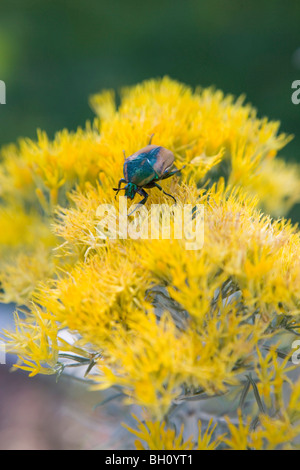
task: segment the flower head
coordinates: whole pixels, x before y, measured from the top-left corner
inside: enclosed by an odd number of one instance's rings
[[[9,346],[19,354],[18,366],[32,373],[56,373],[62,370],[61,351],[69,350],[80,354],[98,389],[120,385],[128,403],[135,403],[146,409],[150,418],[146,427],[139,424],[144,438],[149,431],[155,449],[157,435],[169,447],[194,445],[189,439],[182,444],[182,431],[177,436],[161,423],[173,404],[190,397],[219,395],[234,387],[241,388],[243,374],[250,370],[257,372],[257,390],[268,405],[284,406],[280,394],[288,369],[287,360],[282,369],[277,365],[274,351],[265,357],[258,352],[275,334],[292,329],[299,319],[300,283],[300,242],[298,229],[285,219],[272,219],[272,215],[283,215],[300,198],[298,167],[285,164],[275,155],[291,138],[278,132],[280,123],[258,118],[255,110],[243,101],[213,89],[192,89],[166,77],[160,80],[151,80],[122,91],[120,107],[115,106],[114,92],[106,91],[91,98],[91,103],[98,116],[93,123],[75,132],[61,131],[51,142],[44,132],[39,131],[36,142],[26,139],[3,150],[0,168],[1,198],[0,218],[7,231],[0,234],[0,251],[6,254],[1,264],[0,279],[3,290],[2,299],[28,305],[28,311],[24,319],[16,316],[16,331],[5,333]],[[174,153],[176,165],[186,165],[180,174],[162,182],[163,188],[175,196],[179,207],[202,204],[204,208],[204,243],[202,249],[186,250],[186,239],[174,236],[169,239],[128,239],[116,236],[111,239],[100,236],[98,206],[110,203],[109,220],[118,224],[118,200],[113,198],[113,188],[122,176],[123,152],[128,156],[147,144],[152,133],[154,144],[166,147]],[[279,441],[278,433],[270,438],[272,418],[261,417],[259,433],[251,434],[250,422],[240,419],[238,427],[229,426],[232,437],[223,441],[230,448],[261,447],[266,441],[277,447]],[[283,431],[297,414],[298,394],[292,390],[289,414],[275,418]],[[147,205],[149,221],[153,210],[151,204],[171,204],[166,195],[153,187]],[[199,448],[216,447],[210,442],[211,434],[207,429],[197,443]],[[68,329],[77,340],[68,346],[60,337],[62,329]],[[270,376],[270,361],[275,367]],[[120,235],[117,224],[113,234]],[[275,403],[271,396],[275,392]]]

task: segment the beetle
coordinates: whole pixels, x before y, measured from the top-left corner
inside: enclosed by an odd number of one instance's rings
[[[161,146],[151,144],[154,133],[152,134],[149,141],[149,144],[136,152],[130,156],[126,158],[125,151],[123,151],[125,160],[123,168],[124,178],[119,179],[118,188],[113,188],[117,197],[118,191],[125,190],[125,195],[132,200],[134,199],[136,192],[144,198],[139,203],[139,205],[144,205],[149,197],[148,193],[142,188],[151,188],[155,187],[162,191],[164,194],[172,198],[176,204],[176,198],[164,191],[157,181],[168,178],[180,172],[184,167],[177,169],[174,165],[174,154],[169,150]],[[126,183],[125,187],[121,187],[122,183]],[[133,211],[128,215],[132,215]]]

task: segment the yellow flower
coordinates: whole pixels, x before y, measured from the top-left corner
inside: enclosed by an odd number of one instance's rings
[[[190,436],[188,439],[184,440],[183,435],[184,427],[182,426],[178,435],[174,429],[166,428],[166,423],[164,422],[147,420],[143,422],[134,415],[133,416],[138,424],[138,430],[131,428],[125,424],[122,425],[140,439],[135,441],[136,448],[140,450],[214,450],[218,446],[220,438],[213,440],[212,436],[215,429],[216,425],[212,426],[212,421],[211,419],[206,430],[204,433],[201,432],[202,428],[202,424],[200,420],[198,424],[199,431],[197,444],[193,440],[193,436]],[[146,442],[146,448],[144,445],[141,441]]]
[[[1,278],[1,284],[3,291],[0,295],[1,301],[5,303],[14,302],[20,305],[26,304],[31,297],[40,282],[45,281],[54,274],[55,266],[55,261],[52,257],[50,252],[44,245],[39,245],[34,250],[32,249],[29,254],[20,253],[14,258],[14,262],[11,261],[3,264],[3,272]]]
[[[0,166],[1,203],[0,218],[2,231],[0,235],[2,300],[26,304],[28,310],[23,319],[16,316],[16,331],[5,333],[9,346],[20,357],[17,365],[32,374],[62,372],[61,352],[69,350],[83,358],[97,389],[117,385],[122,388],[127,403],[140,405],[147,411],[147,425],[140,423],[138,433],[150,448],[158,448],[162,440],[164,448],[215,448],[211,427],[199,432],[198,443],[183,439],[183,429],[177,434],[165,426],[164,419],[172,406],[189,397],[211,396],[242,388],[243,374],[250,370],[256,373],[257,391],[268,408],[276,407],[277,415],[259,416],[259,427],[253,430],[249,419],[243,420],[240,414],[238,426],[228,423],[231,436],[224,437],[224,445],[233,449],[274,448],[287,443],[272,427],[272,422],[291,439],[297,430],[299,391],[288,377],[288,359],[278,364],[278,352],[273,349],[264,356],[260,351],[276,335],[298,325],[300,299],[300,241],[298,228],[284,219],[274,220],[271,216],[284,215],[300,198],[298,165],[287,165],[277,158],[277,153],[291,138],[279,132],[279,123],[258,118],[255,110],[238,99],[213,89],[193,89],[168,78],[150,80],[121,92],[120,107],[116,106],[114,93],[109,90],[90,98],[97,117],[94,122],[75,132],[60,131],[52,142],[43,131],[38,131],[37,140],[22,139],[17,146],[3,148]],[[204,228],[199,249],[187,249],[188,233],[184,232],[181,238],[175,236],[175,220],[170,221],[172,235],[167,239],[133,239],[120,236],[119,198],[115,199],[113,189],[122,176],[123,152],[128,156],[147,144],[152,133],[154,144],[166,147],[174,153],[176,166],[186,166],[180,174],[162,182],[162,187],[176,197],[177,207],[202,205],[204,209]],[[98,206],[110,203],[109,219],[112,224],[114,239],[100,236]],[[156,188],[152,188],[146,205],[149,223],[154,210],[152,204],[170,204],[170,200]],[[75,335],[76,341],[71,346],[59,338],[63,328]],[[290,404],[285,408],[282,392],[283,384],[291,386]],[[168,221],[165,211],[160,220]]]
[[[241,414],[239,412],[239,424],[236,426],[227,418],[229,434],[221,437],[221,441],[231,450],[289,450],[297,448],[296,439],[299,436],[300,428],[299,424],[294,427],[291,423],[288,416],[284,414],[278,417],[271,417],[263,414],[259,415],[259,423],[254,430],[251,425],[249,416],[246,422],[243,422]]]
[[[249,443],[248,443],[250,432],[250,423],[251,419],[249,416],[244,424],[242,417],[242,415],[239,411],[238,416],[238,424],[236,427],[227,417],[227,421],[228,429],[230,433],[230,437],[224,437],[223,442],[227,445],[229,449],[234,450],[249,450]]]
[[[288,376],[288,372],[295,369],[295,365],[288,366],[288,362],[291,354],[287,354],[284,360],[282,360],[279,364],[275,346],[264,357],[261,351],[257,348],[258,360],[256,368],[256,372],[259,383],[258,384],[258,390],[261,396],[269,407],[273,405],[279,407],[283,405],[282,401],[283,397],[281,394],[283,384],[291,380]],[[272,396],[275,402],[276,403],[272,403]]]
[[[279,418],[271,418],[268,416],[262,415],[260,418],[261,426],[255,431],[251,433],[251,439],[253,443],[253,446],[256,450],[258,442],[258,450],[263,448],[267,450],[290,449],[293,443],[294,439],[298,437],[300,431],[300,427],[293,427],[289,421],[288,417],[283,416]]]
[[[19,362],[13,366],[19,368],[30,372],[30,376],[41,374],[51,375],[57,372],[58,353],[57,342],[57,333],[58,329],[56,323],[49,317],[45,317],[41,309],[35,305],[35,322],[27,321],[22,320],[16,311],[15,318],[16,332],[6,332],[7,344],[8,351],[18,351]]]

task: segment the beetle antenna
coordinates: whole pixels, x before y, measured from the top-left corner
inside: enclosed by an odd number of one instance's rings
[[[123,178],[122,177],[119,181],[118,186],[118,188],[111,188],[115,191],[117,191],[117,192],[116,196],[120,190],[125,189],[126,189],[126,186],[122,188],[120,187],[122,183],[126,183],[126,180]]]
[[[112,188],[115,192],[116,190],[115,200],[117,196],[119,192],[119,191],[127,189],[124,187],[122,188]]]
[[[126,156],[124,148],[123,151],[124,159],[126,159]]]
[[[122,190],[125,190],[127,188],[125,187],[121,188],[111,188],[115,191],[119,191],[118,192]]]
[[[147,145],[151,145],[152,140],[154,136],[154,133],[152,133],[150,137],[149,144]]]

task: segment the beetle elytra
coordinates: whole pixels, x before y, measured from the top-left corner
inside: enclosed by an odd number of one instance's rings
[[[125,195],[132,200],[135,196],[136,192],[144,198],[138,203],[141,205],[145,204],[149,196],[143,188],[151,188],[155,187],[162,191],[164,194],[172,198],[176,204],[176,199],[170,194],[166,193],[157,181],[168,178],[180,172],[184,167],[177,169],[174,165],[174,154],[169,150],[161,146],[151,144],[153,136],[152,134],[148,145],[126,158],[124,151],[125,160],[123,170],[124,178],[119,179],[118,188],[113,188],[117,195],[120,190],[125,190]],[[124,187],[121,187],[122,183],[126,183]],[[130,216],[134,211],[129,214]]]

